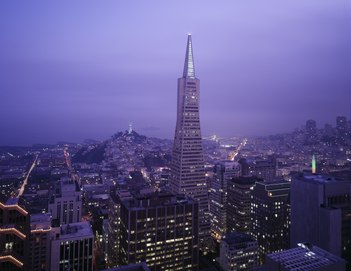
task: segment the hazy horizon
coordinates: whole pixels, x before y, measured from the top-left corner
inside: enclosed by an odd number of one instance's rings
[[[348,0],[335,1],[303,0],[282,2],[277,0],[241,2],[225,1],[218,3],[199,1],[182,1],[166,3],[161,1],[95,2],[60,2],[54,3],[34,1],[17,4],[12,1],[0,3],[0,125],[0,145],[24,146],[35,143],[80,142],[87,138],[103,140],[117,132],[127,130],[130,120],[137,132],[153,137],[173,139],[176,117],[177,78],[182,75],[183,70],[187,33],[192,32],[196,75],[200,80],[200,108],[202,135],[207,136],[214,134],[225,136],[235,135],[260,136],[288,132],[301,127],[309,119],[316,119],[318,128],[327,123],[334,125],[336,116],[342,115],[351,118],[351,37],[349,33],[351,25],[351,4]]]

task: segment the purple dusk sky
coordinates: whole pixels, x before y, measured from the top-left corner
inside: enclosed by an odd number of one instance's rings
[[[307,119],[315,119],[319,128],[327,122],[335,125],[335,117],[340,114],[351,118],[351,2],[347,0],[293,0],[209,1],[192,1],[34,1],[0,1],[0,145],[22,145],[34,143],[54,143],[60,140],[79,142],[86,138],[105,139],[118,131],[127,129],[130,120],[136,131],[149,136],[173,138],[176,119],[177,78],[182,75],[187,33],[192,32],[196,74],[201,82],[201,125],[203,135],[217,134],[225,136],[236,135],[264,135],[291,130],[304,124]]]

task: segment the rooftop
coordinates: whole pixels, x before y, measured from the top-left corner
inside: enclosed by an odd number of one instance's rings
[[[43,230],[50,229],[51,227],[51,214],[47,213],[40,213],[38,214],[34,214],[30,216],[30,222],[31,230]]]
[[[309,271],[315,270],[322,267],[332,265],[338,262],[344,262],[344,260],[320,248],[307,243],[303,244],[297,244],[300,245],[296,248],[290,249],[280,252],[269,254],[266,257],[280,264],[289,270],[300,271]]]
[[[272,180],[270,181],[261,181],[256,183],[256,186],[260,185],[264,186],[266,191],[280,191],[288,189],[289,191],[291,184],[291,182],[284,180]]]
[[[302,179],[319,183],[334,183],[332,182],[343,181],[340,179],[338,179],[331,176],[325,175],[306,174],[304,174],[301,179]]]
[[[259,182],[263,182],[263,180],[257,177],[236,177],[238,178],[233,178],[233,179],[229,181],[236,184],[245,185],[251,185],[256,184],[254,183],[261,181]]]
[[[195,202],[193,200],[182,195],[176,195],[166,192],[162,192],[160,193],[156,192],[150,194],[136,197],[130,200],[124,200],[123,203],[126,206],[130,208],[144,208],[161,206],[178,205],[187,204],[191,204]]]
[[[86,238],[90,238],[94,237],[92,229],[89,222],[79,222],[77,223],[73,223],[65,225],[62,225],[60,231],[60,235],[59,239],[65,239],[70,238],[68,239],[75,238],[80,238],[84,237]]]
[[[101,271],[148,271],[150,270],[145,263],[142,263],[138,264],[132,264],[125,266],[118,267],[104,270]]]
[[[236,248],[242,248],[245,244],[253,242],[257,242],[253,237],[247,234],[238,232],[232,232],[232,233],[225,234],[221,240],[221,242],[225,242],[227,244],[231,247]]]

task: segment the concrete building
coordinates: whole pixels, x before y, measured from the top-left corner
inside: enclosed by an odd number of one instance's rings
[[[275,157],[274,156],[270,156],[265,160],[252,160],[240,159],[239,162],[241,164],[242,168],[242,175],[245,176],[249,177],[250,176],[254,176],[262,179],[266,181],[271,181],[277,178],[277,162]]]
[[[289,201],[290,187],[290,182],[283,180],[279,180],[277,181],[273,181],[257,182],[252,192],[251,215],[252,226],[251,233],[258,242],[260,255],[260,259],[263,260],[265,254],[280,251],[289,248],[289,236],[290,214],[290,205]]]
[[[51,256],[50,271],[73,270],[93,271],[93,254],[94,236],[89,222],[80,222],[78,223],[66,224],[52,229]]]
[[[183,194],[196,200],[199,204],[199,234],[202,245],[202,247],[206,247],[205,242],[210,239],[210,224],[208,216],[208,191],[205,176],[203,150],[200,124],[199,107],[200,80],[195,77],[195,71],[193,55],[193,51],[191,35],[188,35],[186,54],[184,68],[183,76],[178,79],[177,121],[176,124],[171,167],[170,181],[171,191],[175,194]]]
[[[210,206],[211,235],[216,239],[220,240],[223,235],[227,232],[227,191],[228,183],[232,178],[240,176],[241,168],[239,163],[230,161],[226,161],[218,164],[215,167],[215,174],[211,183],[210,196],[209,194]]]
[[[258,245],[256,240],[251,236],[247,234],[234,232],[227,234],[221,239],[220,248],[220,253],[219,262],[222,269],[226,271],[244,271],[253,270],[257,267],[258,263]]]
[[[120,217],[121,215],[120,233],[119,256],[123,265],[134,263],[145,262],[150,269],[154,271],[187,270],[198,270],[199,258],[198,229],[198,202],[181,196],[176,196],[169,194],[152,194],[130,200],[121,202]]]
[[[28,271],[50,271],[51,242],[51,215],[48,213],[44,214],[35,214],[30,216],[30,231],[29,250]]]
[[[228,190],[227,213],[227,228],[228,232],[238,231],[237,232],[249,233],[251,229],[251,200],[252,192],[257,181],[263,181],[255,177],[241,177],[239,178],[234,178],[228,182]]]
[[[279,252],[266,255],[265,264],[263,270],[266,271],[346,271],[346,262],[342,259],[316,246],[307,243],[303,244],[300,243],[298,247],[286,250]]]
[[[48,206],[48,209],[52,216],[52,220],[58,220],[61,225],[79,222],[81,221],[82,209],[82,194],[78,184],[74,181],[68,178],[63,178],[59,181],[58,181],[50,198]]]
[[[109,213],[108,218],[108,232],[107,255],[105,255],[108,267],[115,267],[121,264],[120,260],[118,256],[119,252],[120,233],[121,219],[121,201],[132,200],[132,196],[126,188],[122,190],[118,190],[114,193],[110,195]]]
[[[293,248],[297,243],[306,242],[312,243],[338,256],[341,256],[351,262],[351,181],[334,178],[329,176],[302,174],[297,174],[293,176],[291,183],[291,244]]]

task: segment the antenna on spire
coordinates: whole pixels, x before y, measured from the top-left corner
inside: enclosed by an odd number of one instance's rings
[[[129,122],[128,134],[131,134],[133,130],[132,126],[132,122]]]

